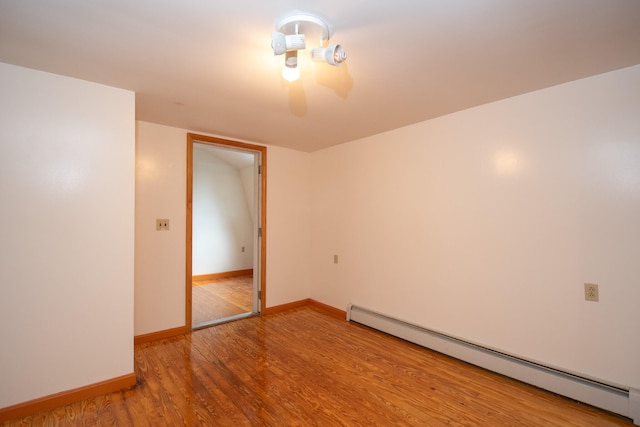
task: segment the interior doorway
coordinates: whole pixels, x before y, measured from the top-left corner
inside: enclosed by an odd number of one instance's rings
[[[265,306],[265,269],[266,147],[188,133],[187,138],[187,231],[186,254],[186,329],[196,329],[261,313]]]

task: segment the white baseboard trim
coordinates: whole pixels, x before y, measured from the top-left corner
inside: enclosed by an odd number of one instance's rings
[[[635,425],[640,425],[640,391],[616,384],[612,384],[583,375],[565,371],[454,337],[424,328],[359,306],[351,305],[347,313],[347,320],[362,324],[400,338],[489,370],[594,406],[632,419]]]

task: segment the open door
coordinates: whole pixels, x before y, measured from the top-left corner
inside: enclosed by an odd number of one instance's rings
[[[265,233],[266,193],[266,147],[193,134],[187,134],[187,207],[186,272],[186,326],[188,330],[204,327],[257,314],[264,310],[266,293],[265,274],[266,237]]]

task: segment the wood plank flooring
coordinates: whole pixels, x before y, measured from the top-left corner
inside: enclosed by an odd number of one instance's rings
[[[135,346],[135,363],[138,385],[130,390],[109,394],[22,419],[9,422],[3,426],[179,426],[445,426],[632,426],[631,421],[488,372],[361,326],[337,319],[314,307],[306,307],[223,324],[186,335]]]
[[[212,320],[224,318],[253,311],[252,310],[253,282],[253,276],[242,276],[199,281],[194,281],[192,289],[192,321],[194,325]]]

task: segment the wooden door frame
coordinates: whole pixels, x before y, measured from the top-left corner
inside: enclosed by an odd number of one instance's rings
[[[258,226],[262,231],[259,240],[259,287],[261,294],[259,300],[261,313],[265,311],[266,305],[266,208],[266,154],[267,148],[262,146],[191,133],[187,133],[187,162],[186,231],[186,297],[185,328],[188,333],[193,328],[192,321],[192,248],[193,213],[192,209],[193,197],[193,147],[196,142],[242,149],[261,153],[261,170],[259,175],[261,196],[260,201],[260,222]]]

